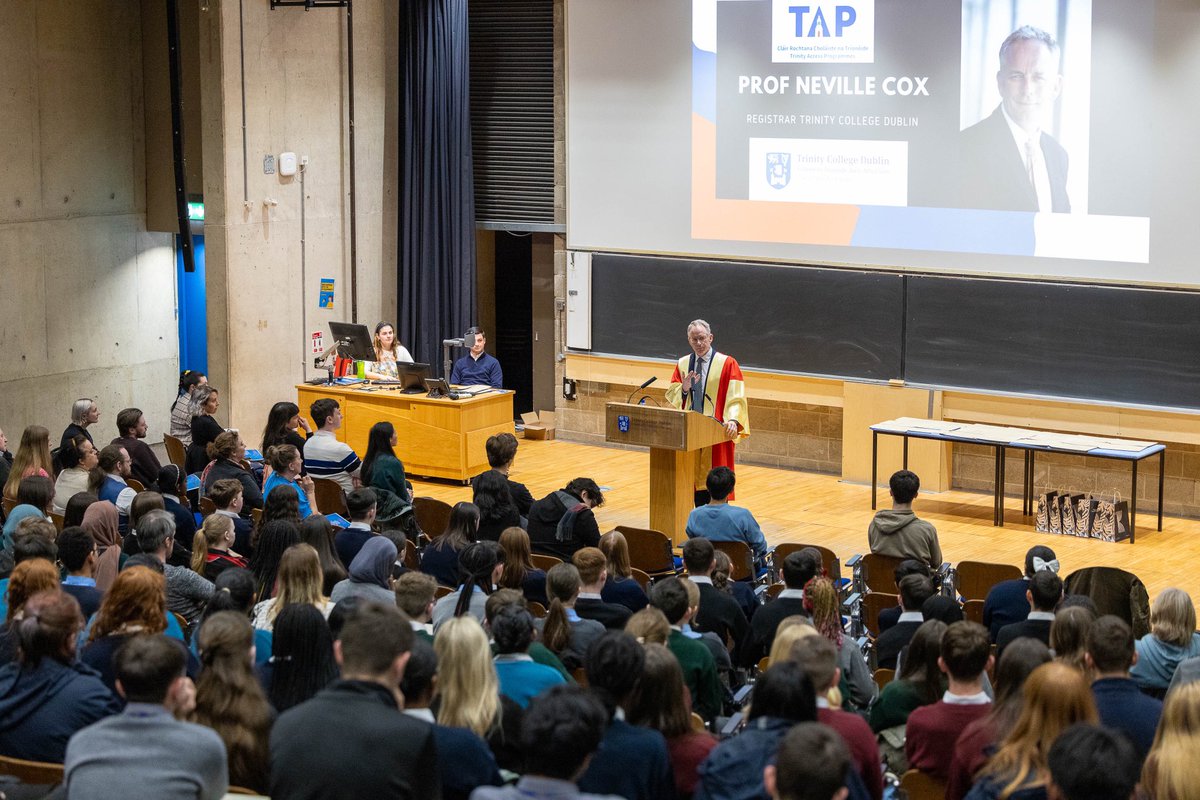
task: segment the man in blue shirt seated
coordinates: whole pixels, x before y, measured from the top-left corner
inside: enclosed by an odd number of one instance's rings
[[[767,543],[758,523],[748,509],[730,505],[726,499],[735,487],[735,473],[728,467],[720,466],[711,470],[706,479],[706,487],[710,497],[709,503],[690,512],[686,525],[686,533],[689,538],[702,537],[714,541],[742,541],[749,546],[758,565],[762,566],[768,552]]]
[[[467,386],[486,385],[497,389],[502,388],[503,378],[502,370],[498,360],[484,351],[486,341],[485,334],[480,327],[472,327],[467,332],[467,338],[473,337],[473,342],[470,346],[470,352],[456,360],[453,366],[450,378],[450,384]]]

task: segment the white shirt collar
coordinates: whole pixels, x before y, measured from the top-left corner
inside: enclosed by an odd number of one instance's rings
[[[1054,612],[1036,611],[1030,611],[1027,617],[1027,621],[1047,621],[1052,622],[1055,618]]]
[[[785,589],[778,594],[776,599],[797,599],[804,600],[804,589]]]
[[[626,718],[626,714],[623,708],[619,706],[617,706],[614,712],[614,719],[625,721]]]
[[[816,699],[816,707],[819,709],[828,709],[831,707],[827,697],[823,696],[818,696]]]
[[[577,599],[581,599],[602,600],[602,596],[598,593],[584,592],[579,592]]]
[[[127,485],[127,481],[123,477],[116,473],[108,473],[108,477],[113,479],[124,485]]]
[[[224,509],[219,509],[214,513],[224,516],[235,519],[239,518],[239,515],[231,511]]]
[[[981,691],[979,693],[967,696],[953,694],[949,691],[945,691],[942,699],[945,704],[952,705],[985,705],[991,703],[991,699],[986,692]]]
[[[713,585],[712,577],[704,576],[689,576],[689,579],[694,583],[698,584],[702,584]]]
[[[348,529],[364,530],[368,531],[372,530],[370,524],[362,521],[355,522],[350,522]]]
[[[904,611],[899,617],[897,623],[914,622],[923,622],[924,618],[921,611]]]
[[[410,619],[410,623],[411,627],[414,632],[425,632],[432,635],[432,623],[424,623]]]
[[[414,709],[406,708],[403,713],[431,724],[436,724],[436,720],[430,708],[418,708]]]

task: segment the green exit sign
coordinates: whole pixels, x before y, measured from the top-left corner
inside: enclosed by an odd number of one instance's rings
[[[200,202],[188,202],[188,216],[190,221],[203,221],[205,217],[204,203]]]

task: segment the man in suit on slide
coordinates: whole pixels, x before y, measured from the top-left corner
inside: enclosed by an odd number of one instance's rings
[[[1042,126],[1061,91],[1063,78],[1059,71],[1060,47],[1050,34],[1031,26],[1023,26],[1009,35],[1001,46],[997,86],[1002,101],[992,114],[960,133],[960,206],[967,208],[1064,213],[1071,211],[1066,186],[1068,166],[1067,152]]]

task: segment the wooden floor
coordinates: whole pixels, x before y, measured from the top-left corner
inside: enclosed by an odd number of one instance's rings
[[[1152,598],[1169,585],[1182,588],[1200,602],[1200,570],[1193,569],[1193,562],[1200,566],[1200,521],[1164,517],[1164,530],[1158,533],[1154,515],[1143,512],[1138,515],[1137,544],[1111,543],[1034,533],[1031,519],[1020,516],[1020,498],[1008,498],[1005,528],[993,528],[991,494],[951,491],[918,496],[914,508],[919,516],[936,524],[945,560],[955,563],[968,559],[1021,565],[1027,548],[1039,543],[1053,548],[1062,563],[1062,576],[1084,566],[1115,566],[1137,574],[1146,584]],[[826,545],[845,560],[853,554],[868,552],[866,531],[872,516],[869,486],[846,483],[834,476],[739,464],[736,503],[752,510],[771,544],[789,541]],[[522,441],[511,477],[527,485],[535,498],[540,498],[578,476],[592,477],[605,491],[606,504],[596,512],[602,533],[620,524],[644,527],[648,524],[648,453],[561,441]],[[415,495],[435,497],[451,503],[471,499],[471,488],[440,481],[413,480]],[[881,508],[889,501],[885,485],[880,492]]]

